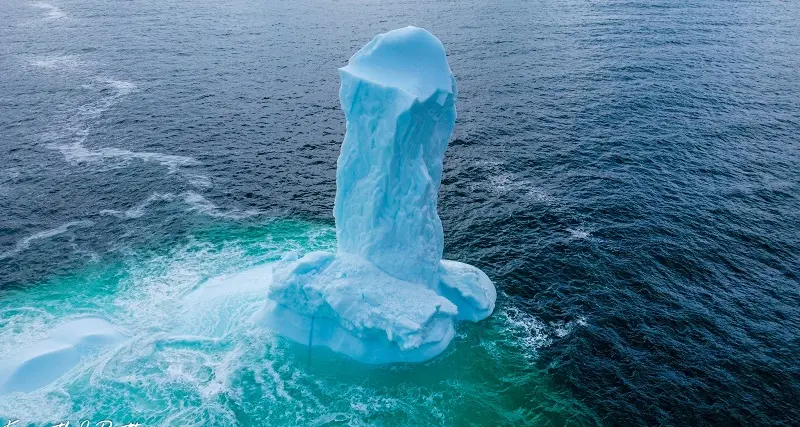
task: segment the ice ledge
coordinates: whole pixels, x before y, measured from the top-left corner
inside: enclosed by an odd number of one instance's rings
[[[436,289],[429,289],[420,284],[403,281],[390,276],[367,261],[355,255],[312,252],[299,259],[288,259],[277,263],[272,274],[274,280],[269,292],[270,303],[258,316],[258,321],[267,327],[299,343],[312,346],[324,346],[364,363],[417,362],[427,360],[439,354],[448,346],[454,335],[455,321],[460,320],[479,321],[493,312],[496,295],[494,286],[485,274],[475,267],[459,262],[442,260],[440,267],[440,280]]]
[[[0,395],[15,392],[31,392],[52,383],[77,365],[83,357],[120,340],[122,336],[116,327],[104,319],[90,317],[68,321],[50,331],[49,338],[38,342],[20,350],[15,356],[0,362]]]
[[[459,307],[458,319],[476,322],[488,317],[494,310],[496,298],[496,289],[491,281],[485,273],[476,267],[461,262],[448,260],[441,260],[439,270],[439,293]]]

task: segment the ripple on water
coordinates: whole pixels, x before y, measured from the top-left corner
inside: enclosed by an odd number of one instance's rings
[[[288,251],[333,249],[333,228],[298,222],[275,222],[247,233],[214,231],[215,240],[205,240],[202,233],[188,244],[161,251],[131,254],[115,261],[103,260],[94,268],[8,295],[0,301],[3,322],[0,334],[5,350],[23,347],[63,321],[92,315],[109,319],[126,335],[123,342],[85,360],[54,383],[30,394],[13,394],[0,401],[0,416],[40,422],[56,418],[108,417],[121,420],[134,419],[151,424],[234,424],[243,418],[278,424],[326,425],[335,421],[367,426],[376,423],[452,424],[466,419],[467,405],[475,405],[487,420],[502,417],[533,420],[530,414],[516,414],[517,404],[502,390],[539,379],[529,365],[539,348],[550,343],[549,336],[569,326],[549,326],[511,306],[501,308],[489,322],[466,326],[445,355],[423,364],[370,367],[340,357],[322,348],[309,350],[254,327],[249,319],[264,305],[270,274],[269,263]],[[525,380],[508,371],[498,380],[495,370],[508,366],[523,367]],[[475,388],[495,389],[500,395],[490,401],[473,394]],[[530,401],[530,412],[540,404]]]

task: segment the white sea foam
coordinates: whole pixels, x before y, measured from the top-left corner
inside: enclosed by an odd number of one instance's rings
[[[188,173],[184,173],[184,175],[192,186],[200,188],[207,188],[212,187],[212,181],[207,175]]]
[[[540,189],[535,187],[529,180],[522,179],[511,173],[503,173],[496,175],[491,175],[488,180],[489,185],[495,192],[504,193],[513,193],[537,202],[550,203],[554,201],[553,198]]]
[[[47,338],[47,332],[49,325],[54,319],[55,315],[39,307],[27,306],[20,306],[0,310],[0,338],[4,344],[0,348],[0,360],[6,360],[13,356],[19,348],[31,342]],[[24,331],[24,334],[20,334],[19,331]]]
[[[576,229],[567,228],[566,230],[569,234],[570,232],[570,237],[576,239],[588,239],[591,235],[591,233],[580,228]]]
[[[185,156],[166,154],[155,152],[138,152],[111,147],[107,148],[91,149],[84,146],[82,141],[78,140],[68,144],[51,144],[49,147],[60,151],[67,161],[74,164],[97,162],[110,159],[115,159],[125,163],[136,160],[140,161],[156,163],[166,167],[169,173],[174,173],[178,171],[180,167],[198,165],[201,163],[193,158]]]
[[[87,62],[80,60],[76,55],[53,55],[49,56],[45,56],[34,59],[30,62],[35,66],[52,70],[62,70],[66,69],[71,70],[81,69],[87,67]]]
[[[137,85],[132,82],[120,80],[113,79],[104,77],[99,77],[97,80],[110,86],[116,91],[115,96],[123,96],[127,95],[131,93],[137,89]]]
[[[16,393],[0,398],[0,417],[21,418],[20,425],[54,423],[58,420],[109,417],[115,423],[142,421],[128,418],[140,416],[157,425],[236,425],[232,408],[241,408],[247,417],[256,412],[265,425],[312,425],[340,418],[353,425],[366,425],[407,412],[409,406],[425,413],[424,420],[437,419],[446,424],[448,410],[440,408],[447,395],[430,392],[431,387],[446,387],[451,394],[482,385],[483,377],[472,383],[466,375],[446,384],[420,376],[399,390],[383,385],[402,383],[407,373],[426,367],[380,369],[376,376],[377,384],[363,382],[364,369],[315,350],[313,362],[308,366],[305,352],[298,353],[290,344],[253,325],[251,318],[266,300],[265,286],[269,286],[269,263],[288,250],[331,249],[333,242],[331,227],[300,226],[292,240],[243,237],[235,232],[231,240],[193,241],[166,251],[133,254],[107,274],[90,274],[6,294],[0,303],[0,360],[24,344],[46,338],[51,328],[78,316],[91,315],[106,318],[125,332],[125,340],[94,354],[46,387],[30,393]],[[499,312],[495,324],[501,327],[481,335],[481,340],[511,344],[527,354],[530,335],[535,335],[536,320],[512,309],[511,323]],[[462,361],[454,360],[471,353],[466,349],[437,362],[458,369]],[[327,235],[325,243],[302,243],[321,235]],[[180,203],[183,196],[176,193],[174,201]],[[411,420],[420,420],[420,415],[411,415]],[[159,203],[155,196],[150,207]],[[101,415],[96,408],[105,408]]]
[[[235,209],[227,210],[222,209],[201,195],[194,192],[191,191],[183,193],[184,200],[189,206],[189,211],[197,211],[204,214],[215,217],[234,219],[243,219],[264,213],[257,210],[249,210],[243,211]]]
[[[37,240],[46,239],[68,232],[70,228],[76,227],[74,228],[87,227],[93,225],[93,221],[83,220],[79,221],[74,221],[63,224],[55,228],[37,232],[18,241],[12,250],[0,253],[0,259],[7,258],[27,249],[31,243]]]
[[[108,209],[100,211],[100,215],[108,215],[120,218],[131,219],[139,218],[145,215],[149,207],[160,202],[173,202],[178,201],[185,204],[188,212],[195,212],[214,217],[232,219],[242,219],[263,214],[264,212],[257,210],[224,209],[215,204],[200,194],[192,191],[187,191],[178,194],[172,193],[154,193],[149,196],[143,201],[137,205],[126,210],[110,210]]]
[[[37,8],[43,9],[46,13],[44,20],[53,20],[63,18],[66,16],[65,12],[60,8],[49,3],[41,2],[35,2],[30,5]]]
[[[138,86],[133,82],[111,78],[101,74],[92,77],[94,85],[98,84],[111,88],[111,93],[91,102],[81,105],[62,120],[55,121],[55,128],[41,133],[43,141],[47,142],[47,147],[61,152],[67,162],[74,164],[98,163],[111,168],[127,166],[130,161],[137,161],[158,164],[167,168],[169,175],[179,172],[181,168],[200,165],[199,161],[191,157],[157,152],[142,152],[113,147],[90,148],[85,145],[90,135],[93,123],[122,99],[138,90]],[[87,63],[72,55],[62,55],[45,57],[34,60],[32,64],[46,69],[55,70],[76,69],[88,72]],[[211,180],[207,176],[196,173],[186,173],[185,175],[190,184],[199,188],[207,188],[211,186]]]
[[[569,335],[578,327],[582,327],[587,325],[586,318],[581,316],[574,320],[568,321],[559,321],[546,323],[532,315],[514,306],[508,306],[501,312],[509,326],[509,331],[515,338],[517,343],[523,350],[527,357],[535,358],[538,357],[538,350],[551,345],[554,338],[563,338]]]
[[[155,203],[163,201],[169,202],[174,200],[176,196],[171,193],[152,193],[146,200],[135,206],[124,211],[112,210],[104,210],[100,211],[100,215],[110,215],[122,218],[129,218],[129,219],[142,217],[148,207]]]
[[[488,177],[484,182],[475,182],[470,184],[473,190],[481,190],[503,195],[515,195],[534,202],[549,204],[555,203],[555,199],[543,190],[535,186],[532,182],[504,169],[505,164],[501,161],[491,160],[480,160],[475,162],[475,166],[485,170]]]
[[[537,318],[513,306],[508,306],[501,312],[510,327],[511,335],[515,337],[517,343],[522,349],[527,357],[534,358],[538,356],[538,350],[543,347],[548,346],[552,343],[552,339],[550,335],[550,328],[543,322]]]
[[[578,319],[566,322],[561,321],[557,322],[551,323],[554,333],[558,338],[562,338],[568,335],[573,332],[576,327],[585,327],[587,324],[585,317],[579,317]]]
[[[214,327],[216,308],[225,310],[225,334],[250,334],[245,324],[257,306],[247,303],[248,298],[266,298],[263,289],[246,292],[240,287],[219,294],[200,294],[187,305],[183,298],[209,277],[215,277],[242,265],[250,265],[272,255],[268,249],[263,255],[246,255],[240,246],[233,244],[220,247],[205,243],[193,242],[163,257],[157,257],[122,270],[118,282],[105,283],[89,280],[79,286],[38,286],[35,292],[15,292],[0,307],[0,361],[26,345],[48,338],[54,327],[77,317],[87,310],[102,310],[102,315],[126,333],[126,338],[100,354],[87,359],[53,382],[36,391],[10,394],[0,399],[0,417],[12,417],[39,423],[56,419],[91,418],[95,408],[77,409],[76,402],[100,394],[124,398],[131,387],[155,400],[146,407],[176,420],[180,425],[194,425],[209,410],[216,419],[215,425],[233,425],[235,421],[227,407],[219,403],[219,395],[230,391],[231,376],[252,359],[254,348],[260,349],[254,354],[262,356],[270,338],[266,336],[236,341],[252,344],[253,348],[240,344],[230,349],[224,339],[192,332]],[[187,407],[174,406],[169,401],[173,390],[184,390],[201,403]],[[76,394],[73,385],[87,382],[93,391],[92,396]]]
[[[201,164],[195,159],[190,157],[153,152],[139,152],[112,147],[92,149],[86,147],[85,142],[89,135],[92,121],[98,118],[115,104],[123,97],[135,91],[138,87],[131,82],[106,78],[96,78],[97,81],[113,89],[113,93],[98,100],[78,107],[72,116],[68,118],[61,129],[44,134],[45,140],[50,142],[47,147],[60,151],[67,161],[74,164],[99,162],[110,159],[120,161],[124,164],[134,160],[157,163],[166,167],[171,174],[175,172],[181,167]]]

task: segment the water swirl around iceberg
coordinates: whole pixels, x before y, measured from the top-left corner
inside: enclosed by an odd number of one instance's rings
[[[157,425],[800,425],[798,368],[800,215],[800,106],[800,16],[793,2],[761,0],[725,1],[403,1],[186,2],[67,0],[40,2],[8,0],[0,17],[0,344],[0,360],[6,360],[62,322],[94,315],[119,323],[123,340],[90,357],[51,385],[29,394],[0,395],[0,422],[13,417],[45,424],[83,417]],[[264,296],[257,287],[225,293],[220,286],[290,250],[332,249],[336,160],[345,131],[335,69],[375,34],[408,25],[428,28],[442,40],[459,87],[458,121],[446,154],[438,207],[445,233],[444,258],[467,260],[491,276],[499,291],[495,314],[480,324],[461,324],[444,354],[424,364],[365,367],[318,348],[312,350],[243,324]]]
[[[317,346],[310,351],[253,325],[251,318],[266,302],[266,292],[258,278],[270,272],[262,267],[289,251],[329,250],[335,247],[335,232],[331,226],[310,222],[276,221],[249,227],[222,225],[196,232],[192,239],[168,249],[131,253],[30,288],[5,293],[1,306],[0,340],[5,343],[0,356],[5,359],[32,341],[44,338],[52,327],[72,319],[90,316],[107,319],[120,328],[124,340],[88,359],[67,375],[37,391],[0,399],[0,414],[37,422],[59,419],[104,419],[137,421],[149,425],[328,425],[333,422],[357,425],[408,423],[430,424],[467,422],[477,411],[493,419],[499,412],[511,422],[531,422],[541,417],[534,409],[557,404],[558,393],[542,380],[533,364],[538,350],[572,330],[576,325],[546,324],[509,306],[484,327],[472,325],[459,329],[459,337],[443,356],[425,364],[369,367]],[[526,412],[517,412],[512,396],[529,393],[542,394]],[[505,391],[491,399],[478,392],[487,387]],[[496,376],[496,370],[515,372],[512,376]]]

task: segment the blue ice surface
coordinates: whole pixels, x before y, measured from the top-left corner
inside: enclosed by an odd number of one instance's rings
[[[0,395],[16,392],[30,392],[48,385],[79,364],[81,359],[100,349],[121,339],[120,333],[114,325],[101,318],[81,318],[68,321],[51,330],[48,338],[33,343],[27,347],[21,349],[11,358],[0,361]]]
[[[348,65],[340,70],[341,81],[340,100],[347,119],[347,130],[337,165],[337,191],[334,210],[336,220],[338,251],[360,255],[391,275],[401,279],[435,285],[443,247],[443,231],[436,207],[438,189],[441,181],[443,156],[455,124],[456,85],[440,41],[424,29],[406,27],[376,37],[352,57]]]
[[[337,253],[313,252],[300,257],[289,255],[275,265],[268,305],[259,316],[262,323],[284,336],[307,345],[324,346],[365,363],[420,362],[440,354],[453,338],[456,320],[479,321],[492,313],[497,293],[490,279],[481,270],[461,262],[442,260],[443,230],[437,211],[437,195],[442,176],[444,155],[455,124],[457,87],[441,42],[426,30],[410,26],[378,35],[349,59],[348,65],[340,69],[340,100],[347,119],[347,128],[337,165],[337,190],[334,209],[337,237]]]

